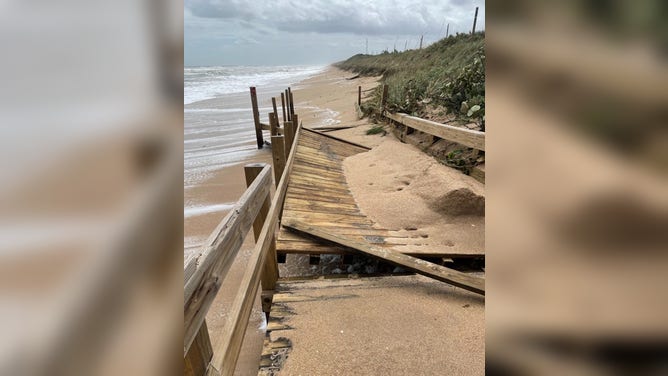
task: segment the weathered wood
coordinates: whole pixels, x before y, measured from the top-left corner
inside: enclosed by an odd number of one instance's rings
[[[213,355],[213,352],[206,322],[204,320],[184,360],[184,375],[189,376],[200,376],[205,374],[209,363]]]
[[[361,106],[361,94],[362,90],[361,86],[358,86],[358,100],[357,102],[358,106]]]
[[[386,112],[384,115],[388,118],[404,125],[441,138],[448,140],[479,150],[485,151],[485,133],[439,123],[411,116],[401,113],[392,113]]]
[[[293,112],[292,119],[293,125],[298,125],[299,123],[299,119],[298,114],[294,113]]]
[[[476,29],[477,19],[478,17],[479,7],[476,7],[475,12],[474,20],[472,30],[472,34],[474,34]]]
[[[272,136],[271,138],[272,152],[275,183],[277,187],[278,185],[286,164],[285,151],[284,136]]]
[[[270,132],[271,136],[275,136],[278,135],[278,121],[275,113],[268,113],[268,115],[270,123]]]
[[[252,308],[259,286],[259,277],[268,253],[272,245],[278,222],[278,218],[288,185],[288,177],[294,158],[294,152],[291,154],[277,188],[263,228],[256,245],[248,261],[246,270],[239,285],[239,290],[229,311],[228,318],[220,337],[220,346],[215,347],[221,351],[216,351],[207,371],[208,376],[233,375]],[[298,127],[296,139],[299,139],[300,130]]]
[[[287,120],[286,115],[285,99],[285,96],[283,92],[281,92],[281,104],[282,110],[283,120],[284,124]]]
[[[289,102],[290,106],[289,108],[291,116],[290,119],[291,121],[292,119],[293,123],[297,124],[294,120],[293,115],[295,114],[294,103],[294,99],[293,94],[290,87],[288,87]]]
[[[485,182],[485,168],[484,164],[483,164],[472,169],[470,176],[474,178],[480,182],[484,184]]]
[[[372,148],[363,145],[339,138],[335,136],[320,132],[319,131],[308,128],[303,128],[306,130],[313,133],[332,139],[339,141],[343,143],[360,148],[366,151],[370,150]]]
[[[290,121],[292,120],[292,115],[290,111],[290,102],[291,100],[288,91],[288,89],[285,89],[284,93],[286,102],[287,120]]]
[[[256,134],[256,138],[258,149],[262,149],[264,143],[263,139],[262,128],[260,121],[260,117],[258,107],[257,96],[255,87],[250,87],[250,91],[252,110],[255,128]]]
[[[285,122],[284,123],[284,133],[286,145],[286,150],[288,154],[291,152],[293,146],[294,136],[294,129],[292,121],[287,121]]]
[[[376,247],[369,244],[338,235],[328,231],[307,224],[299,221],[286,219],[283,223],[284,227],[303,232],[313,236],[327,240],[359,251],[366,254],[409,269],[426,276],[473,292],[481,295],[485,294],[484,279],[475,277],[422,260],[385,248]]]
[[[387,99],[388,95],[388,85],[384,84],[381,98],[379,111],[382,115],[384,113]]]
[[[278,114],[277,109],[276,98],[274,97],[271,98],[273,110],[274,114],[276,114],[277,124],[278,122]]]
[[[206,242],[198,261],[199,263],[196,270],[185,284],[184,289],[184,357],[203,321],[209,307],[216,295],[226,274],[254,220],[270,191],[271,179],[269,166],[266,166],[247,190],[243,194],[230,212],[220,223]]]
[[[264,271],[261,276],[262,288],[264,290],[274,290],[279,276],[278,266],[276,260],[275,246],[269,250],[265,264]],[[255,241],[257,242],[266,219],[271,203],[270,195],[267,196],[253,224],[253,229]],[[244,168],[246,183],[249,187],[260,173],[267,165],[263,163],[247,164]]]

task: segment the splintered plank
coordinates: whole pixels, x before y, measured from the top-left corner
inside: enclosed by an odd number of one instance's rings
[[[283,222],[283,226],[292,229],[344,246],[351,248],[374,257],[379,258],[391,263],[405,267],[425,276],[444,282],[481,295],[485,295],[485,284],[484,279],[472,276],[404,254],[385,248],[374,247],[367,243],[360,242],[352,239],[335,234],[329,231],[314,227],[299,221],[291,220]]]

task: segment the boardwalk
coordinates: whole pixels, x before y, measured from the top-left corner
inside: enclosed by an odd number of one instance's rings
[[[427,246],[423,244],[424,240],[418,233],[401,229],[385,229],[375,223],[360,211],[348,186],[343,170],[342,162],[347,157],[367,151],[365,147],[340,140],[304,128],[298,142],[294,164],[290,173],[283,215],[283,221],[296,220],[303,221],[331,232],[382,247],[391,248],[404,245],[407,254],[418,256],[459,257],[483,255],[481,251],[472,250],[466,253],[450,253],[447,247]],[[348,251],[343,247],[324,243],[291,232],[281,227],[277,243],[277,253],[328,254],[338,254]]]

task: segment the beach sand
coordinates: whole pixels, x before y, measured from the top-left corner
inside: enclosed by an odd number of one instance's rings
[[[379,147],[373,151],[351,158],[345,164],[352,191],[362,210],[379,223],[390,227],[417,228],[431,239],[434,245],[451,245],[463,249],[484,247],[484,219],[479,207],[469,208],[465,215],[440,215],[434,208],[445,191],[439,189],[444,180],[463,176],[457,172],[436,162],[413,146],[397,142],[392,135],[366,135],[366,131],[373,126],[367,119],[357,120],[354,104],[357,99],[357,87],[362,85],[363,99],[368,91],[377,85],[378,79],[365,77],[348,80],[355,75],[332,67],[313,77],[293,86],[295,109],[303,126],[316,128],[327,125],[354,126],[353,128],[328,132],[333,135],[370,147]],[[253,162],[271,163],[271,149],[265,146],[251,161],[218,170],[202,183],[184,190],[184,200],[204,207],[236,202],[246,188],[242,165]],[[248,236],[240,252],[207,316],[207,322],[214,347],[226,319],[226,311],[238,289],[238,284],[244,272],[244,265],[254,246],[252,236]],[[258,298],[250,321],[236,373],[240,375],[257,374],[257,365],[264,335],[259,328],[264,323]],[[187,252],[197,252],[197,247],[188,246],[204,240],[224,217],[226,209],[213,212],[186,217],[184,221],[184,233]],[[450,185],[451,190],[466,188],[484,207],[484,195],[482,186],[472,179],[465,177]],[[402,192],[397,192],[395,185],[411,173],[416,184]],[[418,200],[419,205],[393,207],[405,199]],[[410,172],[412,165],[430,166],[427,174],[417,171]],[[367,191],[364,176],[372,178],[378,185]],[[411,156],[404,159],[393,160],[387,157],[393,154]],[[443,226],[454,230],[455,234],[443,236]],[[473,327],[482,327],[478,319],[471,321]],[[373,163],[382,165],[382,169],[368,168]],[[399,213],[409,214],[405,221]],[[470,226],[473,231],[465,231]],[[282,271],[287,266],[281,264]],[[260,107],[267,105],[260,102]]]

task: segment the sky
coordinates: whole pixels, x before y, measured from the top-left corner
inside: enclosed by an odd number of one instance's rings
[[[304,65],[327,64],[343,60],[353,55],[366,52],[368,39],[368,53],[379,53],[386,49],[392,51],[395,47],[399,50],[417,48],[421,35],[424,35],[423,47],[445,36],[448,23],[450,34],[471,31],[476,6],[480,7],[476,30],[484,29],[485,19],[484,0],[309,0],[184,0],[184,14],[185,66],[247,65]]]

